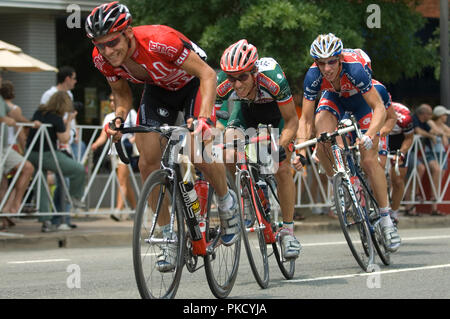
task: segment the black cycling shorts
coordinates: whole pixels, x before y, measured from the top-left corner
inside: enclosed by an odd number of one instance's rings
[[[149,126],[160,126],[164,124],[174,125],[178,116],[178,111],[183,111],[184,113],[185,120],[191,117],[197,117],[200,111],[201,101],[201,97],[199,88],[200,84],[199,78],[195,78],[182,88],[176,91],[167,90],[155,85],[145,84],[144,92],[143,92],[140,105],[138,112],[138,125]]]

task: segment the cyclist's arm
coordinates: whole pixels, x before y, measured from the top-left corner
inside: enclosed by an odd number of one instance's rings
[[[188,73],[197,77],[200,79],[200,88],[199,88],[201,95],[201,106],[200,110],[199,117],[211,117],[213,113],[213,108],[215,104],[216,94],[216,82],[217,80],[215,71],[204,61],[196,54],[193,52],[190,53],[185,61],[180,67]]]
[[[290,142],[295,138],[298,127],[298,119],[293,98],[289,103],[279,106],[280,111],[285,123],[280,137],[279,144],[283,146],[287,150]]]
[[[404,139],[400,148],[400,152],[404,154],[406,154],[411,147],[413,143],[414,137],[413,131],[412,133],[404,135]]]
[[[372,138],[376,137],[377,132],[379,132],[385,122],[386,116],[386,112],[385,107],[381,98],[378,92],[373,85],[370,90],[363,94],[363,96],[368,105],[373,109],[373,113],[371,122],[366,134]]]
[[[115,98],[116,108],[115,113],[116,117],[120,117],[126,119],[129,112],[132,108],[132,95],[130,87],[128,83],[125,79],[119,79],[118,81],[112,82],[108,82],[111,88],[113,94]]]
[[[311,137],[313,130],[314,120],[314,116],[315,102],[307,99],[303,96],[302,107],[302,114],[300,120],[298,121],[297,138],[297,143],[301,143],[307,140]],[[306,157],[306,148],[299,151],[302,155]]]
[[[395,111],[393,106],[391,105],[386,111],[386,120],[381,130],[380,131],[380,136],[383,137],[387,136],[391,131],[394,127],[397,121],[397,115]]]

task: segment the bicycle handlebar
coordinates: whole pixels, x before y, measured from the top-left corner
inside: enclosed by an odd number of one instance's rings
[[[399,158],[401,157],[401,153],[399,148],[396,152],[396,154],[388,154],[387,157],[389,159],[393,159],[395,156],[395,164],[394,169],[397,176],[400,176],[399,165]]]

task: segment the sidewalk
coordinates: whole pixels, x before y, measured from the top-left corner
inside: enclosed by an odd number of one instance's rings
[[[110,219],[109,215],[99,215],[93,216],[76,217],[72,218],[72,223],[76,224],[78,227],[72,230],[47,233],[41,233],[41,223],[37,222],[37,218],[28,218],[14,219],[16,226],[0,231],[0,251],[23,249],[32,249],[73,248],[98,247],[105,246],[132,246],[132,240],[133,220],[125,220],[118,222]],[[327,232],[334,231],[341,232],[338,219],[334,219],[327,216],[307,214],[305,220],[295,222],[295,230],[296,234],[306,233]],[[438,216],[423,215],[419,217],[406,217],[400,216],[399,230],[403,229],[425,227],[450,227],[450,215],[442,217]]]

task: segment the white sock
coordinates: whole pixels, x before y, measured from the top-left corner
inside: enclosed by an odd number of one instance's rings
[[[393,226],[393,222],[392,221],[389,214],[391,210],[389,206],[388,207],[382,208],[380,208],[381,220],[380,222],[382,227],[391,226]]]
[[[288,229],[290,234],[293,235],[294,233],[294,222],[284,222],[283,220],[283,228]]]
[[[399,218],[398,217],[398,209],[396,210],[392,210],[390,216],[395,219]]]
[[[230,190],[228,190],[225,196],[221,198],[218,199],[218,206],[219,206],[221,210],[227,210],[231,209],[234,203],[234,200],[230,193]]]

